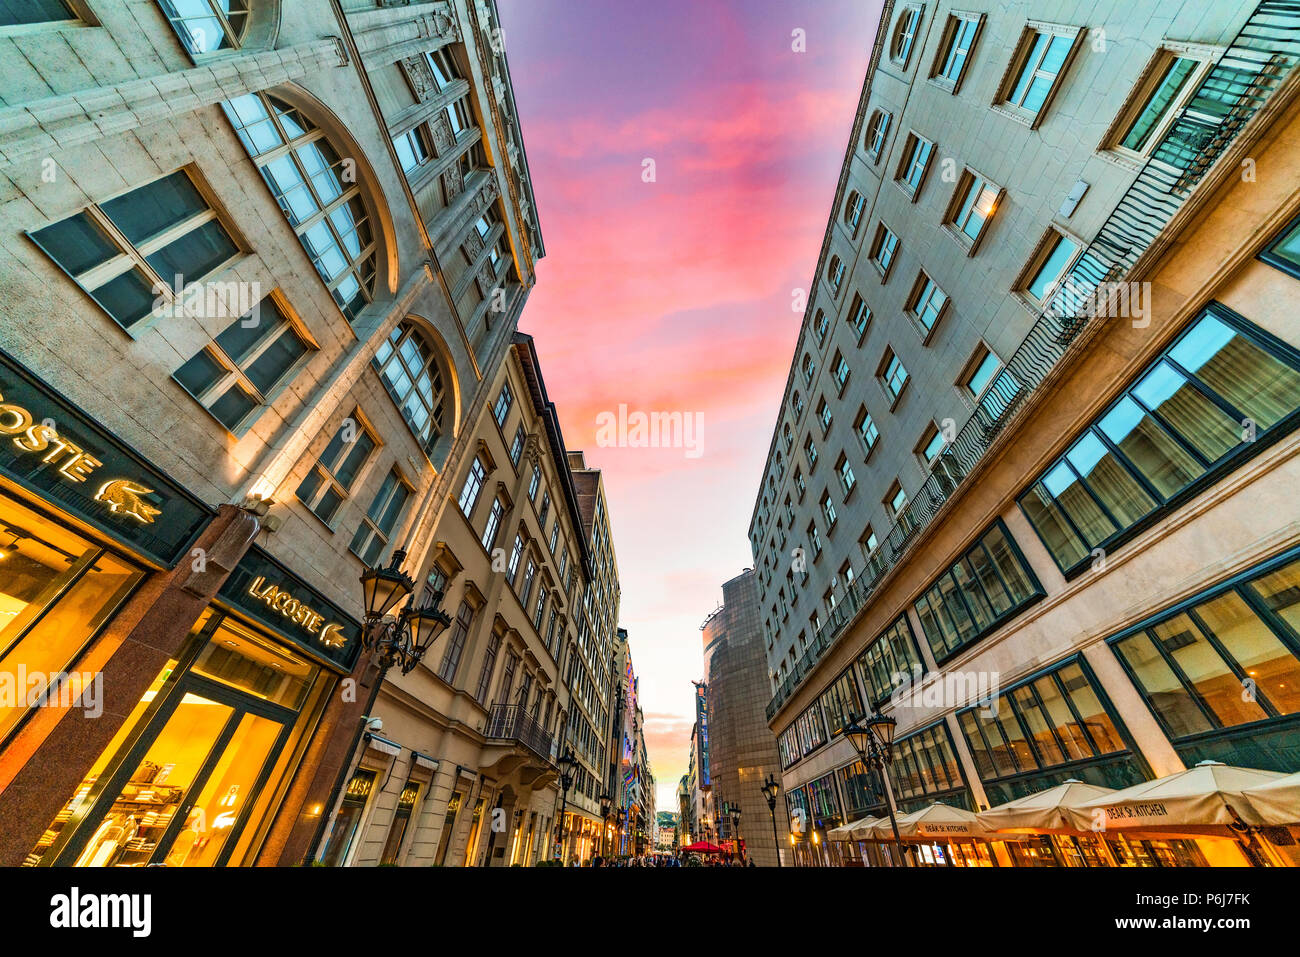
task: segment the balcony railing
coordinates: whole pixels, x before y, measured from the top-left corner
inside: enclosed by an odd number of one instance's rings
[[[1114,297],[1129,291],[1112,285],[1125,277],[1247,123],[1300,62],[1300,0],[1264,0],[1254,12],[1178,114],[1105,223],[1047,303],[1042,313],[957,436],[942,452],[934,470],[905,507],[891,530],[775,693],[765,711],[770,721],[866,604],[885,575],[901,562],[910,546],[975,467],[1020,408],[1041,385],[1085,327],[1114,313]]]
[[[553,758],[552,737],[536,719],[520,706],[496,704],[491,707],[484,734],[488,739],[509,741],[521,744],[543,759],[549,761]]]

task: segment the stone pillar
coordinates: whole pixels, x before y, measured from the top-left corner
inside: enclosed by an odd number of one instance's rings
[[[203,571],[195,571],[188,557],[171,570],[156,573],[147,578],[75,665],[77,671],[99,673],[102,683],[103,713],[92,720],[79,708],[40,707],[5,750],[0,776],[0,866],[18,866],[57,813],[73,793],[167,663],[179,656],[193,625],[251,545],[260,527],[254,515],[234,505],[222,505],[193,546],[206,554]]]

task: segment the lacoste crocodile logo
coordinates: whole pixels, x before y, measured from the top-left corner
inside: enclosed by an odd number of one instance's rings
[[[161,515],[161,510],[147,503],[141,496],[151,494],[154,490],[124,479],[119,479],[105,483],[94,496],[95,500],[107,505],[111,513],[133,518],[143,524],[152,524],[156,516]]]

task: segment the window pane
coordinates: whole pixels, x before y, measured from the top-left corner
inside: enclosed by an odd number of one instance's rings
[[[1061,750],[1044,715],[1039,708],[1031,687],[1023,686],[1011,692],[1009,696],[1029,729],[1035,747],[1041,760],[1042,766],[1050,766],[1063,763],[1066,759]]]
[[[356,436],[341,464],[334,471],[335,478],[345,489],[350,488],[360,469],[375,447],[375,442],[368,432],[360,429]],[[342,442],[342,430],[337,436]]]
[[[1143,150],[1156,126],[1171,107],[1175,99],[1186,84],[1196,65],[1196,61],[1179,57],[1168,64],[1161,79],[1153,91],[1122,141],[1122,146],[1135,151]]]
[[[1099,698],[1078,664],[1069,664],[1057,672],[1066,691],[1097,747],[1103,753],[1125,750],[1125,746],[1109,715],[1102,706]]]
[[[984,592],[991,604],[995,615],[1000,615],[1011,609],[1013,602],[1007,593],[988,555],[981,546],[977,546],[969,555],[970,564]]]
[[[1035,485],[1021,501],[1024,511],[1049,550],[1062,568],[1069,568],[1087,556],[1088,548],[1053,506],[1050,497],[1041,485]]]
[[[194,229],[146,258],[148,262],[164,281],[178,290],[184,283],[202,277],[234,256],[238,250],[222,226],[214,220]],[[176,276],[182,277],[178,286]]]
[[[119,249],[87,213],[82,212],[34,232],[32,236],[45,252],[70,274],[76,275],[119,254]]]
[[[128,328],[151,313],[154,305],[155,297],[153,286],[138,269],[132,269],[99,287],[91,292],[92,297],[121,325]]]
[[[1240,425],[1231,419],[1193,386],[1167,362],[1163,361],[1132,390],[1133,394],[1149,408],[1159,413],[1172,427],[1210,462],[1215,462],[1240,442]]]
[[[166,177],[101,204],[101,209],[130,242],[137,245],[191,216],[207,210],[208,206],[188,176],[181,170]]]
[[[207,349],[203,349],[179,368],[175,374],[176,379],[196,398],[202,397],[205,391],[211,387],[227,374],[227,370],[213,358]]]
[[[222,396],[209,406],[210,411],[229,429],[234,431],[249,413],[258,406],[259,402],[238,383],[234,383]]]
[[[1257,702],[1243,700],[1243,685],[1218,653],[1209,643],[1189,616],[1182,614],[1153,628],[1152,632],[1182,670],[1206,704],[1224,727],[1267,718],[1267,714]]]
[[[1133,672],[1138,683],[1145,692],[1152,707],[1167,725],[1172,736],[1177,737],[1212,730],[1212,726],[1198,707],[1191,695],[1157,651],[1150,637],[1144,632],[1118,642],[1114,647]]]
[[[1112,516],[1124,527],[1131,525],[1154,508],[1156,503],[1092,432],[1086,434],[1067,454],[1067,458]]]
[[[24,25],[37,23],[75,19],[70,10],[61,0],[6,0],[0,3],[0,26]]]
[[[1044,477],[1042,485],[1053,497],[1084,537],[1090,548],[1116,532],[1116,526],[1098,506],[1091,495],[1068,465],[1061,463]]]
[[[306,346],[293,331],[289,330],[278,337],[245,371],[249,379],[264,395],[268,395],[275,385],[307,351]]]
[[[1203,473],[1201,466],[1149,415],[1126,396],[1099,423],[1099,427],[1124,453],[1132,463],[1166,500]]]
[[[1300,406],[1300,373],[1269,355],[1252,341],[1212,316],[1206,316],[1170,353],[1172,358],[1253,420],[1260,428],[1268,428]]]
[[[1268,608],[1280,617],[1296,631],[1300,633],[1300,561],[1292,563],[1253,582],[1251,587],[1261,596]]]
[[[1001,529],[996,526],[982,538],[1014,602],[1020,603],[1032,596],[1037,590],[1031,581],[1022,561],[1015,553]]]
[[[1062,695],[1054,676],[1047,675],[1034,682],[1034,686],[1042,702],[1043,708],[1065,751],[1066,760],[1074,760],[1094,757],[1092,747],[1082,729],[1074,717]]]
[[[1300,663],[1236,592],[1231,592],[1196,608],[1197,614],[1255,685],[1280,712],[1290,714],[1300,710]]]
[[[1064,236],[1058,236],[1053,246],[1027,288],[1029,294],[1040,301],[1045,299],[1048,289],[1059,279],[1078,248],[1077,244]]]

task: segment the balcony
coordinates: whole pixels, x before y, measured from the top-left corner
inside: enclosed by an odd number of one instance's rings
[[[1300,62],[1300,4],[1292,0],[1263,0],[1168,128],[1150,160],[1142,168],[1085,252],[1081,255],[963,428],[944,450],[929,477],[904,508],[890,532],[781,684],[765,710],[769,722],[815,669],[818,661],[848,630],[884,578],[904,559],[906,553],[1044,382],[1085,328],[1098,325],[1111,315],[1117,283],[1125,279],[1213,165]]]
[[[483,735],[493,744],[505,743],[514,746],[521,746],[548,764],[552,761],[552,737],[533,716],[520,706],[496,704],[491,707]]]

